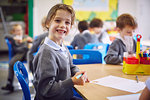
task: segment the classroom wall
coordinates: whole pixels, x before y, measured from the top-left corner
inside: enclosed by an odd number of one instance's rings
[[[35,36],[43,33],[42,26],[41,25],[41,21],[44,16],[46,16],[50,8],[54,5],[58,3],[61,3],[63,1],[61,0],[33,0],[33,7],[34,5],[33,12],[33,29],[34,27],[33,32],[34,35],[32,36]]]
[[[137,14],[136,8],[137,2],[137,0],[118,0],[118,4],[119,2],[118,7],[118,15],[120,15],[124,13],[128,13],[134,16],[138,15]]]
[[[139,27],[139,33],[141,33],[143,37],[142,39],[144,40],[148,40],[149,39],[150,41],[150,0],[136,0],[138,1],[137,4],[137,19]]]
[[[147,40],[150,39],[149,27],[148,24],[150,24],[150,17],[149,19],[150,13],[150,0],[118,0],[118,15],[119,15],[123,13],[129,13],[135,17],[136,17],[138,24],[139,27],[137,32],[142,34],[143,38],[143,40]],[[34,30],[34,36],[38,35],[42,33],[43,33],[41,25],[41,18],[42,20],[43,16],[46,16],[50,8],[54,5],[58,3],[60,3],[63,1],[61,0],[43,0],[45,1],[39,0],[34,0],[34,10],[33,8],[34,13],[33,16],[34,14],[33,20],[34,18],[34,27],[33,32]],[[71,31],[72,34],[77,31],[75,29],[72,33]]]
[[[137,28],[136,33],[140,33],[142,36],[142,40],[150,40],[150,31],[149,29],[150,19],[149,15],[150,17],[150,0],[119,0],[118,11],[118,15],[119,15],[123,13],[128,13],[135,17],[137,20],[138,26],[138,30]]]

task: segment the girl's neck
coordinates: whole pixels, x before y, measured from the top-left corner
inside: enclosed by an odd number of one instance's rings
[[[54,37],[50,36],[49,35],[49,39],[50,39],[56,43],[57,44],[61,46],[62,42],[62,40],[56,40]]]

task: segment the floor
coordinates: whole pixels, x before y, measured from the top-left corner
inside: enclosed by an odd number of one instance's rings
[[[17,88],[20,88],[17,78],[15,78],[15,82],[14,83],[15,87],[15,91],[11,93],[7,91],[1,90],[1,87],[5,85],[6,85],[7,81],[8,67],[4,68],[1,68],[0,66],[0,100],[22,100],[22,94],[23,96],[22,91],[23,90]],[[8,61],[8,52],[0,52],[0,62],[3,61]],[[32,91],[30,92],[33,92],[33,88]]]

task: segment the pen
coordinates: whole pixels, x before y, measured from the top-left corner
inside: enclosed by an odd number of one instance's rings
[[[136,80],[138,84],[138,76],[136,74]]]
[[[75,77],[77,79],[78,79],[84,74],[80,74]]]

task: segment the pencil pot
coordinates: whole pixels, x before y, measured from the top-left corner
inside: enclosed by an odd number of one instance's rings
[[[150,75],[150,64],[140,64],[141,69],[143,70],[143,74],[146,75]]]
[[[143,64],[150,65],[150,57],[140,57],[140,64]]]
[[[136,74],[136,70],[138,69],[138,64],[128,64],[124,62],[123,67],[123,72],[126,74]]]
[[[140,67],[144,70],[144,74],[149,75],[150,75],[150,57],[141,57],[140,60]]]
[[[123,65],[123,72],[126,74],[136,74],[136,70],[138,69],[139,64],[139,60],[135,58],[131,57],[133,58],[124,58]]]

